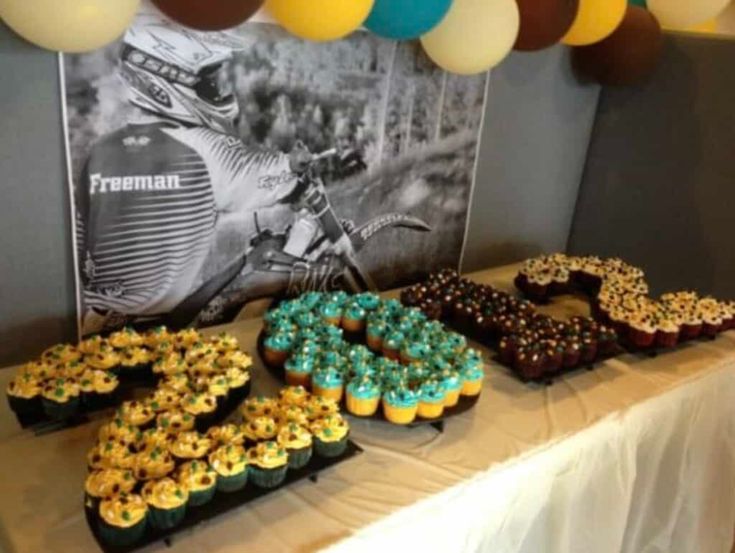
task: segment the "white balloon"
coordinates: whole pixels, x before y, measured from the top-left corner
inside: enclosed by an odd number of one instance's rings
[[[674,29],[683,29],[700,24],[716,17],[730,4],[731,0],[647,0],[647,7],[659,20],[663,27]]]

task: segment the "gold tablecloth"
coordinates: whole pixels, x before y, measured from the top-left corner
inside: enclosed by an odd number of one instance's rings
[[[287,551],[308,552],[336,545],[353,536],[367,536],[370,526],[393,516],[408,507],[500,467],[530,459],[553,446],[561,445],[612,415],[619,416],[635,406],[712,377],[715,388],[735,378],[735,333],[727,333],[715,341],[690,344],[656,358],[627,354],[599,365],[596,370],[571,373],[549,387],[524,385],[499,366],[489,362],[483,393],[475,409],[448,421],[443,434],[430,427],[406,429],[375,421],[352,420],[352,438],[366,449],[364,454],[323,474],[316,485],[306,480],[213,520],[176,538],[169,550],[161,543],[148,549],[178,553],[204,551],[223,553],[248,551],[267,552]],[[102,419],[64,431],[38,437],[19,428],[5,401],[0,402],[0,549],[7,552],[40,553],[98,551],[86,524],[82,507],[83,485],[86,472],[85,453],[93,442]],[[253,393],[273,393],[280,385],[265,369],[255,353],[255,341],[261,325],[259,318],[211,329],[212,333],[226,330],[236,335],[242,346],[254,353]],[[515,265],[473,274],[472,278],[510,290]],[[543,308],[560,315],[584,314],[588,311],[584,301],[566,296]],[[14,370],[0,371],[3,390]]]

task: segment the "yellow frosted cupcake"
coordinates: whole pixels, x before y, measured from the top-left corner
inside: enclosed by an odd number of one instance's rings
[[[175,463],[173,458],[169,452],[165,449],[156,447],[150,450],[136,454],[133,466],[133,471],[135,476],[138,480],[145,481],[159,479],[165,477],[173,471],[175,467]]]
[[[143,487],[141,494],[148,506],[150,521],[153,527],[159,529],[170,529],[180,524],[184,518],[189,497],[188,489],[172,478],[164,478],[147,482]]]
[[[261,441],[269,440],[275,437],[278,431],[278,426],[273,418],[264,416],[260,417],[257,417],[243,423],[241,430],[246,439],[253,443]]]
[[[349,426],[343,418],[338,414],[334,414],[317,420],[312,423],[310,429],[314,437],[314,449],[319,456],[328,458],[337,457],[343,454],[346,450],[349,431]]]
[[[127,547],[137,542],[142,538],[146,528],[148,513],[147,503],[139,495],[122,493],[100,501],[98,527],[101,540],[115,547]]]
[[[288,468],[288,454],[285,448],[280,445],[275,441],[260,442],[255,446],[247,451],[247,458],[249,466],[249,478],[256,486],[269,489],[279,486],[285,479]]]
[[[240,490],[246,485],[248,478],[248,464],[245,449],[241,446],[232,444],[218,448],[209,455],[209,464],[217,474],[217,490],[227,493],[235,492]]]
[[[182,464],[177,470],[176,476],[179,483],[189,491],[189,506],[195,507],[206,504],[214,497],[216,490],[217,478],[217,474],[209,465],[205,460],[196,460]]]
[[[181,432],[176,437],[174,441],[168,447],[169,451],[177,461],[186,461],[198,459],[205,457],[211,448],[212,442],[209,438],[202,436],[197,431]]]

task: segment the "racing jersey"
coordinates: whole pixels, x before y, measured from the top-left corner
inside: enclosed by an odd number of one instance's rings
[[[131,124],[105,137],[94,146],[82,173],[77,191],[77,243],[85,308],[128,315],[153,316],[169,312],[201,285],[202,268],[214,242],[218,213],[225,211],[257,210],[274,205],[293,192],[297,182],[289,167],[288,156],[247,148],[239,139],[201,127],[185,127],[167,121],[144,124]]]

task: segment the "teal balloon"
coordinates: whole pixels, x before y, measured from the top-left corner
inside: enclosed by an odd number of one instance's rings
[[[629,4],[637,6],[644,8],[647,8],[646,0],[629,0]]]
[[[407,40],[417,38],[427,33],[441,22],[451,7],[452,0],[376,0],[373,9],[365,23],[365,27],[377,35],[387,38],[399,40]]]

